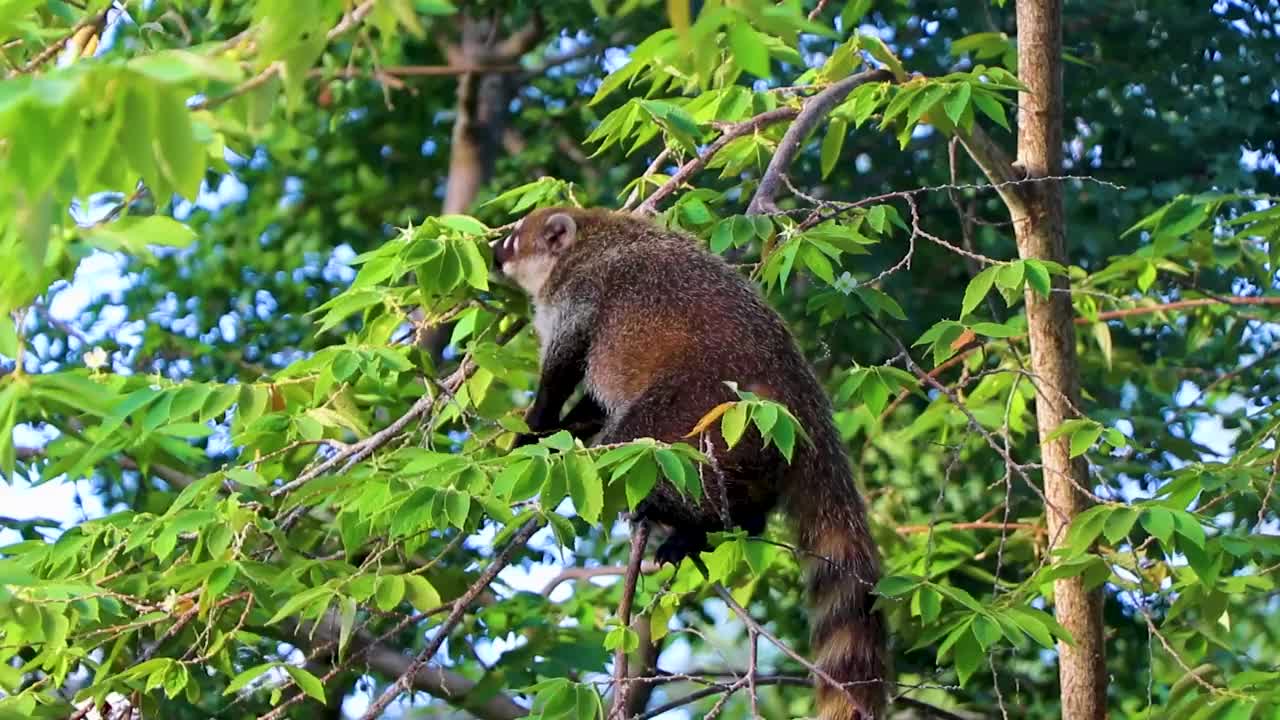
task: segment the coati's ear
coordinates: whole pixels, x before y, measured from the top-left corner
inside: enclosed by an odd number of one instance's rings
[[[571,216],[565,213],[555,213],[546,218],[543,224],[541,241],[550,252],[558,254],[569,248],[576,241],[577,228],[576,223]]]

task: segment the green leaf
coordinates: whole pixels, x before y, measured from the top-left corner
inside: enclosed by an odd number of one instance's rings
[[[1174,531],[1174,518],[1172,512],[1164,508],[1156,506],[1152,506],[1144,509],[1140,517],[1141,523],[1150,534],[1158,539],[1167,551],[1172,550],[1171,542]]]
[[[879,595],[887,597],[897,597],[903,595],[921,585],[922,579],[915,576],[889,575],[882,578],[877,584],[874,591]]]
[[[862,19],[870,9],[874,0],[849,0],[841,14],[841,27],[847,32],[853,29]]]
[[[686,479],[683,465],[674,451],[665,448],[655,451],[654,456],[664,475],[678,488],[684,489]]]
[[[732,449],[739,441],[745,430],[748,417],[748,406],[739,403],[728,409],[721,418],[721,431],[727,446]]]
[[[735,22],[729,26],[728,33],[729,45],[734,58],[743,69],[760,78],[768,78],[771,74],[769,56],[768,51],[759,34],[746,22]]]
[[[624,626],[619,626],[611,629],[606,635],[604,642],[604,648],[608,650],[614,650],[621,649],[625,652],[632,652],[639,648],[639,637],[637,633],[629,628]]]
[[[110,250],[122,250],[136,254],[146,252],[150,246],[185,247],[195,240],[196,235],[189,227],[169,217],[160,215],[142,216],[128,216],[112,222],[97,226],[88,233],[88,241]]]
[[[918,602],[919,614],[923,623],[927,625],[932,624],[940,616],[942,605],[942,595],[929,586],[921,586],[917,592],[914,599]]]
[[[1171,513],[1176,533],[1186,539],[1193,545],[1200,549],[1204,549],[1206,538],[1203,527],[1195,516],[1185,511],[1172,511]],[[1180,543],[1179,547],[1185,549]]]
[[[948,93],[943,103],[944,109],[947,117],[958,126],[965,109],[969,103],[971,92],[971,86],[967,83],[958,83]]]
[[[566,461],[569,492],[577,512],[584,520],[593,525],[599,522],[604,503],[603,482],[599,475],[595,465],[589,457],[584,454],[573,454]]]
[[[425,578],[419,575],[403,575],[406,597],[410,604],[419,612],[427,612],[439,608],[442,603],[441,597],[432,584]]]
[[[157,121],[151,145],[155,163],[170,185],[176,192],[193,202],[199,194],[205,170],[207,153],[196,141],[184,100],[184,94],[176,90],[167,90],[156,94],[156,113]]]
[[[989,650],[1002,636],[1002,631],[998,623],[991,618],[985,615],[976,615],[972,627],[972,632],[979,642],[983,650]]]
[[[235,693],[245,687],[254,680],[281,664],[277,662],[270,662],[257,665],[249,668],[236,675],[228,684],[222,695],[230,695]]]
[[[976,309],[991,288],[1001,267],[999,264],[989,267],[978,273],[969,283],[966,289],[962,303],[961,317],[968,315]]]
[[[377,582],[375,596],[375,601],[378,608],[386,613],[392,610],[404,599],[406,585],[404,578],[397,575],[379,576]]]
[[[339,643],[339,651],[342,652],[348,645],[353,631],[358,609],[358,605],[355,599],[350,597],[343,597],[339,599],[340,610]]]
[[[1007,613],[1014,623],[1041,645],[1047,649],[1054,649],[1055,643],[1048,624],[1044,621],[1047,617],[1040,611],[1023,608],[1010,608]]]
[[[836,117],[831,120],[822,141],[820,158],[821,170],[821,176],[824,180],[830,175],[838,159],[847,135],[847,122],[841,118]]]
[[[15,325],[11,317],[6,313],[0,313],[0,354],[10,359],[16,359],[18,355],[19,341]]]
[[[207,437],[213,434],[213,429],[207,425],[199,423],[189,422],[181,422],[169,424],[159,429],[160,434],[189,439],[195,439]]]
[[[962,634],[955,643],[954,648],[955,664],[959,681],[962,686],[966,685],[971,676],[982,664],[986,657],[980,642],[974,634],[972,627]]]
[[[1010,129],[1003,105],[994,95],[985,91],[978,91],[971,96],[974,103],[980,111],[1006,130]]]
[[[290,595],[288,599],[272,617],[267,624],[272,625],[298,612],[304,608],[321,600],[327,605],[329,597],[334,593],[330,588],[321,586],[298,593]]]
[[[1022,334],[1020,330],[1008,326],[990,322],[977,322],[968,327],[976,333],[987,337],[1000,338],[1005,338],[1016,337]]]
[[[262,487],[266,485],[265,479],[258,473],[252,470],[243,468],[231,468],[226,471],[226,476],[240,486],[245,487]]]
[[[802,255],[805,266],[816,276],[829,284],[834,283],[834,269],[830,260],[815,245],[806,243],[802,249]]]
[[[791,462],[795,443],[796,427],[792,420],[789,416],[783,416],[775,426],[769,438],[777,447],[787,461]]]
[[[446,515],[450,524],[460,529],[464,527],[470,511],[471,503],[470,494],[449,488],[444,491],[444,498]]]
[[[229,84],[238,82],[244,77],[239,64],[225,56],[204,55],[185,50],[169,49],[139,56],[128,61],[125,65],[130,69],[165,84],[182,84],[197,80],[211,80]]]
[[[1137,284],[1140,291],[1145,292],[1150,288],[1157,278],[1157,269],[1155,263],[1146,262],[1143,267],[1137,278]]]
[[[1127,536],[1134,523],[1138,518],[1138,512],[1131,507],[1120,507],[1108,515],[1103,532],[1105,536],[1113,545],[1118,543]]]
[[[628,505],[633,511],[638,505],[645,498],[656,484],[658,467],[647,455],[639,459],[632,467],[625,477],[625,489]]]
[[[1090,424],[1073,433],[1070,442],[1070,457],[1074,458],[1084,454],[1091,449],[1100,437],[1104,429],[1100,424],[1094,423]]]
[[[322,681],[316,676],[302,667],[291,665],[284,665],[285,670],[293,679],[307,696],[323,704],[327,702]]]
[[[1097,505],[1076,516],[1072,521],[1068,530],[1065,545],[1077,551],[1081,551],[1087,548],[1102,531],[1108,516],[1115,507],[1111,505]]]
[[[777,421],[780,414],[778,406],[770,403],[762,403],[751,412],[752,421],[762,435],[768,436]]]
[[[459,254],[463,260],[464,274],[467,285],[482,291],[489,290],[488,279],[489,269],[478,247],[475,243],[463,241],[455,244],[460,248]]]
[[[1049,296],[1051,288],[1050,272],[1043,262],[1034,259],[1024,260],[1026,281],[1033,289],[1036,293],[1045,298]]]

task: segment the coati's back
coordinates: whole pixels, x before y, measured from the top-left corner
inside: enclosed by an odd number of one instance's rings
[[[647,518],[672,528],[672,537],[664,548],[693,553],[705,542],[705,533],[736,525],[756,534],[764,529],[766,514],[781,501],[803,550],[819,557],[809,562],[808,591],[814,610],[811,628],[815,662],[827,675],[848,684],[843,690],[819,682],[818,705],[823,720],[879,717],[884,706],[884,633],[881,616],[871,611],[871,589],[879,575],[879,562],[826,396],[783,322],[742,275],[690,238],[627,216],[603,211],[541,210],[522,221],[521,238],[558,214],[570,217],[575,238],[560,253],[533,295],[545,358],[556,338],[576,332],[588,334],[584,373],[587,390],[607,412],[600,443],[620,442],[646,436],[669,442],[683,441],[695,424],[719,403],[738,399],[725,381],[785,405],[797,417],[814,444],[798,441],[791,464],[752,432],[730,451],[717,430],[709,433],[717,472],[704,472],[705,500],[697,506],[670,487],[659,486],[640,509]]]

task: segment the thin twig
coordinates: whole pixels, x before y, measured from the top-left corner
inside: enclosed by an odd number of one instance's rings
[[[402,415],[385,428],[361,441],[347,446],[339,452],[271,492],[272,498],[284,495],[344,463],[351,464],[360,462],[404,431],[408,425],[430,412],[438,397],[426,392]],[[455,371],[440,384],[450,393],[454,392],[478,368],[471,356],[467,356]],[[522,329],[524,322],[515,324],[497,338],[500,345]]]
[[[1201,298],[1169,302],[1160,304],[1100,312],[1093,317],[1078,316],[1072,321],[1077,325],[1087,325],[1092,323],[1186,309],[1224,304],[1235,306],[1280,306],[1280,296],[1251,296],[1245,297]],[[987,341],[976,339],[949,358],[926,373],[927,378],[936,380],[939,376],[951,368],[964,362],[970,355],[986,346]],[[885,407],[880,416],[881,423],[910,395],[910,389],[904,389]],[[1024,334],[1004,339],[1008,341],[1022,339]]]
[[[524,545],[527,541],[542,525],[540,518],[529,518],[498,555],[490,563],[486,569],[464,594],[459,599],[426,648],[416,656],[399,678],[376,699],[362,716],[362,720],[374,720],[402,693],[410,689],[414,677],[435,655],[448,636],[460,621],[466,610],[508,564],[515,549]]]
[[[720,583],[715,583],[714,591],[751,631],[757,635],[768,640],[787,656],[800,663],[816,677],[834,687],[842,690],[854,698],[848,687],[849,683],[843,683],[837,680],[767,630],[757,621],[733,598],[731,593]],[[882,679],[874,679],[861,682],[872,683],[881,683]]]

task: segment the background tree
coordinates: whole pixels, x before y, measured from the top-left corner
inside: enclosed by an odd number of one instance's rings
[[[1100,596],[1112,717],[1272,717],[1277,703],[1277,471],[1277,260],[1275,2],[1073,2],[1063,11],[1063,140],[1027,120],[1056,60],[1049,21],[1027,20],[1037,4],[863,0],[845,3],[457,2],[438,0],[139,2],[0,0],[0,311],[0,470],[16,484],[79,482],[100,501],[103,516],[47,522],[14,511],[0,566],[0,711],[16,717],[86,717],[91,699],[166,717],[372,716],[387,703],[427,714],[492,718],[601,714],[616,696],[614,651],[631,652],[626,715],[802,716],[811,708],[799,574],[781,526],[764,543],[725,533],[705,559],[712,575],[642,566],[629,627],[618,610],[631,584],[613,582],[629,559],[627,525],[613,521],[662,475],[696,491],[696,451],[645,443],[603,452],[558,435],[535,449],[507,452],[537,366],[525,300],[489,278],[486,241],[530,207],[559,202],[625,207],[696,234],[761,283],[829,384],[886,561],[881,596],[895,635],[895,717],[1092,716],[1096,694],[1063,692],[1057,676],[1063,587]],[[1059,349],[1078,364],[1080,398],[1043,366],[1037,307],[1068,311],[1076,340],[1058,323]],[[746,401],[710,422],[794,443],[769,406]],[[1066,527],[1047,508],[1066,463],[1088,508]],[[1047,218],[1060,192],[1067,254],[1053,257],[1029,242]],[[413,342],[444,326],[441,354]],[[1018,147],[1018,163],[996,163],[993,149]]]

